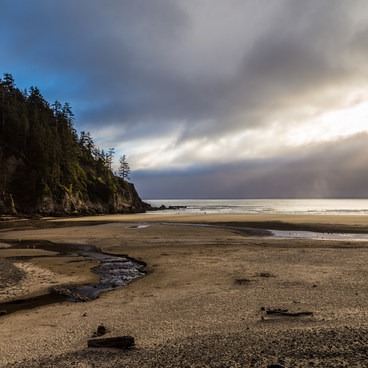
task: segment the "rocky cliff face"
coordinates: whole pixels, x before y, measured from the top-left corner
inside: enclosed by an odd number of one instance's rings
[[[142,201],[132,183],[125,183],[124,189],[116,192],[111,192],[107,201],[105,202],[100,200],[96,201],[91,201],[88,195],[73,194],[65,193],[64,196],[60,202],[56,202],[50,197],[43,197],[39,203],[37,212],[44,215],[64,215],[62,214],[73,215],[100,214],[115,213],[133,213],[144,212],[152,208],[150,205]]]
[[[132,183],[125,183],[124,189],[110,194],[109,200],[105,202],[100,200],[95,201],[91,201],[88,195],[73,194],[65,193],[61,200],[54,199],[52,195],[45,195],[41,197],[35,202],[33,206],[28,205],[24,206],[16,204],[16,201],[10,193],[1,193],[0,198],[0,215],[26,215],[37,214],[45,216],[80,215],[86,215],[115,213],[135,213],[144,212],[151,209],[150,205],[142,201]]]
[[[0,196],[0,215],[3,214],[8,214],[12,215],[17,213],[16,209],[15,208],[14,201],[11,194],[4,192],[2,192]]]
[[[45,216],[80,215],[86,215],[116,213],[132,213],[143,212],[152,209],[150,205],[142,201],[135,188],[134,184],[125,181],[120,178],[115,177],[112,185],[107,183],[101,182],[101,179],[90,182],[91,190],[80,191],[65,188],[61,189],[56,193],[48,188],[43,190],[42,194],[29,200],[25,201],[18,194],[24,192],[27,188],[21,188],[22,192],[16,189],[13,193],[4,191],[0,193],[0,215],[33,215],[37,214]]]

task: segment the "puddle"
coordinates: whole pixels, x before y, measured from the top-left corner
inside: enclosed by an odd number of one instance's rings
[[[0,249],[8,248],[12,246],[9,244],[0,242]]]
[[[151,225],[145,225],[141,224],[143,225],[136,225],[128,227],[128,229],[141,229],[149,227]]]
[[[296,231],[274,230],[268,230],[276,237],[284,238],[301,239],[317,239],[336,240],[359,241],[368,241],[368,234],[350,233],[331,233],[325,232],[325,233],[305,231]]]

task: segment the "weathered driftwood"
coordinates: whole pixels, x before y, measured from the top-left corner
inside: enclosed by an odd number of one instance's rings
[[[312,316],[313,314],[313,312],[305,311],[303,312],[285,312],[280,314],[283,316],[297,317],[302,316]]]
[[[253,281],[252,280],[245,278],[238,278],[240,279],[235,279],[235,283],[239,285],[244,285],[249,284]]]
[[[90,339],[87,341],[88,345],[88,347],[105,348],[130,348],[134,346],[135,345],[134,338],[135,337],[129,336],[119,336],[115,337],[106,338],[94,339]]]
[[[306,316],[312,316],[313,314],[313,312],[306,311],[294,312],[290,312],[286,309],[268,309],[267,311],[266,309],[266,314],[271,315],[276,315],[293,317]]]

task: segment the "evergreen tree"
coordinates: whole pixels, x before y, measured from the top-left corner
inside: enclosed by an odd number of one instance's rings
[[[130,168],[128,163],[126,159],[126,155],[124,155],[120,157],[119,162],[119,166],[118,171],[119,175],[123,180],[130,179],[129,175],[130,173]]]
[[[113,158],[115,153],[115,149],[113,148],[109,148],[109,150],[106,157],[107,157],[107,162],[109,170],[113,170],[112,169]]]

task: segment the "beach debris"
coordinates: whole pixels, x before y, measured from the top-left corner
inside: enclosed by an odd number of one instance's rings
[[[248,284],[252,282],[252,280],[245,278],[237,278],[239,279],[235,279],[235,284],[244,285]]]
[[[313,316],[313,312],[309,311],[304,311],[292,312],[287,309],[273,308],[266,308],[262,307],[261,310],[266,312],[267,315],[283,316],[290,317],[312,316]]]
[[[99,337],[105,335],[107,332],[107,328],[102,324],[98,326],[96,331],[93,333],[92,337]]]
[[[95,339],[90,339],[87,341],[88,347],[103,348],[115,348],[126,349],[134,347],[135,345],[134,337],[130,336],[118,336],[116,337],[105,338]]]
[[[272,277],[276,277],[275,275],[267,271],[263,271],[265,272],[261,272],[257,275],[260,277],[268,278]]]
[[[267,315],[268,314],[279,314],[288,313],[288,309],[282,309],[279,308],[275,309],[265,309]]]

